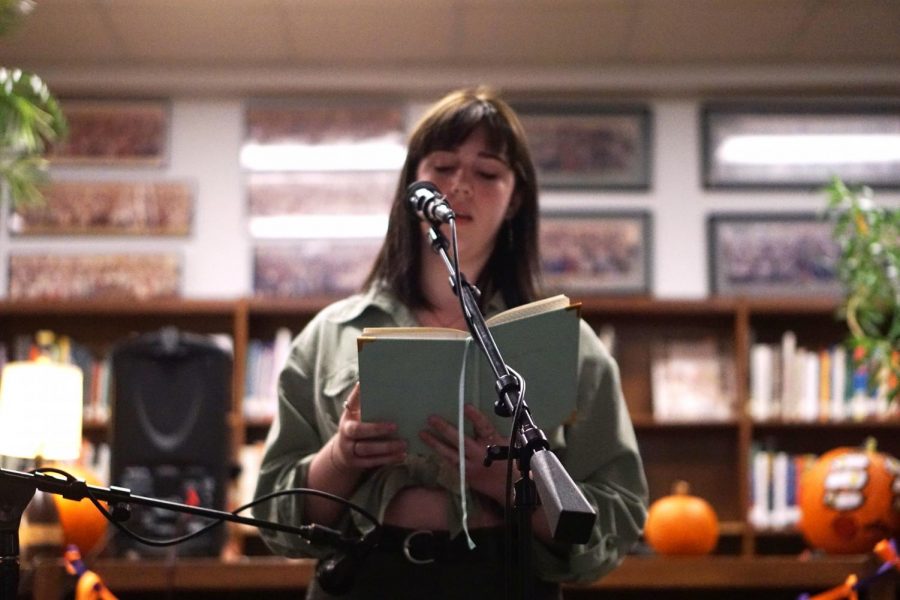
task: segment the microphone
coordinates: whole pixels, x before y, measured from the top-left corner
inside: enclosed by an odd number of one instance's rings
[[[377,543],[378,535],[377,529],[359,539],[349,539],[343,536],[339,532],[323,526],[312,525],[308,534],[303,536],[314,544],[329,545],[337,549],[335,553],[320,560],[316,567],[315,577],[323,591],[329,594],[338,596],[347,594],[354,587],[356,575],[362,562]]]
[[[446,198],[433,183],[426,181],[418,181],[409,185],[407,189],[407,195],[410,206],[420,219],[433,225],[438,226],[444,223],[449,223],[451,219],[455,219],[455,215]]]

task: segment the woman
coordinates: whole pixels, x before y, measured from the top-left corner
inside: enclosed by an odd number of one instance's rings
[[[462,500],[459,493],[457,431],[453,424],[434,418],[422,426],[421,439],[435,451],[431,456],[406,455],[406,442],[390,438],[394,424],[361,422],[358,409],[366,391],[357,384],[357,337],[365,326],[432,326],[466,328],[459,304],[449,285],[447,269],[426,238],[427,226],[410,213],[405,189],[416,180],[431,181],[446,195],[457,217],[460,270],[481,290],[482,311],[488,315],[538,298],[537,190],[535,171],[519,120],[510,108],[486,88],[452,92],[429,110],[414,129],[394,200],[386,239],[361,293],[323,309],[297,338],[279,383],[279,411],[268,440],[256,496],[292,487],[311,487],[344,497],[374,513],[385,526],[384,542],[359,564],[350,598],[502,598],[504,574],[502,554],[506,470],[503,462],[483,466],[485,445],[505,443],[486,415],[467,405],[464,416],[472,423],[474,438],[466,438],[467,526],[477,547],[469,552],[462,528]],[[646,485],[631,423],[622,397],[616,364],[588,326],[581,322],[577,419],[563,431],[547,432],[565,468],[597,510],[598,518],[588,545],[563,545],[553,541],[540,508],[533,515],[534,598],[560,598],[558,580],[592,580],[614,568],[639,536],[645,515]],[[343,527],[350,518],[359,529],[367,523],[341,506],[320,497],[282,497],[254,509],[258,517],[292,524],[309,523]],[[294,536],[262,532],[272,550],[290,556],[322,556],[329,553]],[[314,583],[308,598],[331,598]]]

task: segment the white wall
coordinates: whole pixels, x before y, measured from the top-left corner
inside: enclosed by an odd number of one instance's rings
[[[231,298],[251,294],[251,243],[245,226],[246,204],[238,158],[243,128],[243,101],[234,98],[218,99],[175,98],[172,104],[172,128],[170,162],[162,169],[111,170],[56,168],[52,176],[61,179],[174,179],[190,181],[196,186],[195,223],[190,238],[162,239],[106,238],[11,238],[7,232],[5,210],[0,218],[0,295],[7,295],[6,266],[9,252],[106,252],[177,251],[183,256],[184,296],[192,298]],[[545,195],[542,201],[548,206],[597,206],[621,209],[648,209],[653,214],[653,295],[664,298],[697,298],[707,295],[707,255],[705,235],[705,216],[712,211],[802,211],[823,209],[826,199],[824,194],[797,191],[771,192],[767,191],[713,192],[701,188],[699,98],[680,97],[648,100],[654,116],[654,136],[652,189],[647,192],[592,192],[554,193]],[[900,193],[878,192],[877,201],[900,206]]]

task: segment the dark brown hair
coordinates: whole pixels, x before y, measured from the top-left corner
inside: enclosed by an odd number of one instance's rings
[[[538,211],[536,174],[522,126],[513,110],[488,88],[480,87],[452,92],[433,105],[420,120],[410,136],[407,156],[401,172],[390,214],[387,236],[363,287],[382,281],[403,303],[412,308],[428,307],[428,302],[422,291],[420,277],[422,242],[419,222],[408,206],[406,189],[415,180],[420,161],[432,151],[457,149],[477,128],[484,128],[490,150],[507,158],[515,177],[513,196],[519,207],[513,216],[505,221],[498,233],[494,249],[476,283],[482,293],[481,300],[486,301],[499,290],[507,306],[511,307],[537,299],[539,284]]]

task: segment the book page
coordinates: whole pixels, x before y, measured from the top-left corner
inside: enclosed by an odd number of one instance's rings
[[[573,305],[568,297],[564,295],[559,295],[536,301],[506,310],[491,317],[485,320],[488,326],[493,326],[529,317],[536,314],[569,307],[570,306],[581,306],[577,304]]]
[[[430,327],[378,327],[374,328],[364,328],[359,338],[413,339],[424,338],[431,339],[464,339],[469,336],[468,332],[457,329],[450,328]]]

